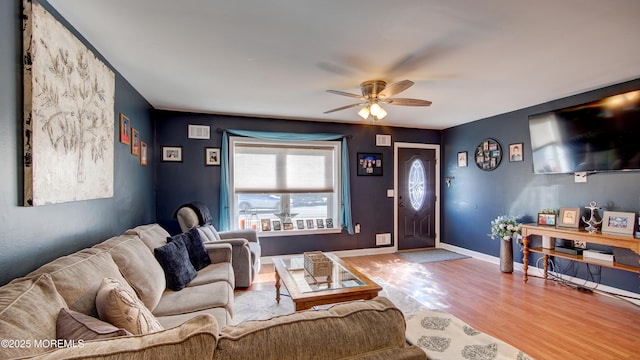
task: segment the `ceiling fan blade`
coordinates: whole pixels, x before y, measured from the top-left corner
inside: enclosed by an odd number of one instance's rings
[[[404,81],[397,82],[387,86],[387,87],[378,94],[378,97],[383,98],[387,98],[406,90],[407,89],[414,85],[414,82],[413,82],[409,80],[402,80]]]
[[[361,102],[363,103],[352,104],[329,110],[324,112],[324,114],[326,114],[330,113],[347,109],[354,107],[361,106],[367,104],[367,102]]]
[[[365,99],[363,96],[356,94],[349,93],[341,91],[333,90],[325,90],[328,92],[334,94],[351,97],[360,99],[364,100]]]
[[[430,101],[418,99],[402,98],[392,98],[390,99],[385,99],[381,100],[382,102],[393,105],[410,106],[429,106],[433,103]]]

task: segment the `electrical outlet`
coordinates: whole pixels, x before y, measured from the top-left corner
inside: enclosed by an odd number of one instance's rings
[[[360,233],[361,229],[361,228],[360,224],[356,224],[354,227],[354,232],[356,233]]]
[[[586,183],[587,181],[587,173],[585,172],[576,172],[574,175],[574,182],[577,183]]]

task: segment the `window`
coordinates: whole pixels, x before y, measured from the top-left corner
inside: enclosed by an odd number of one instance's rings
[[[412,163],[409,174],[408,179],[408,186],[410,201],[412,207],[415,211],[419,211],[423,206],[425,199],[426,192],[425,171],[424,167],[422,163],[419,159],[415,159]]]
[[[337,141],[312,141],[290,142],[263,140],[241,137],[230,137],[229,143],[230,155],[230,200],[232,219],[232,229],[253,228],[261,231],[267,220],[271,231],[278,230],[293,230],[297,234],[301,231],[326,231],[328,222],[336,231],[341,228],[339,221],[340,189],[340,165],[341,143]]]

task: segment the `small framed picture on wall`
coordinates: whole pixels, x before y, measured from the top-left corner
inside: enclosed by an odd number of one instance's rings
[[[519,162],[523,161],[523,143],[515,143],[509,145],[509,161],[512,162]]]
[[[162,161],[171,162],[182,162],[182,147],[180,146],[163,146],[162,149]]]
[[[130,121],[128,117],[121,113],[120,114],[120,142],[124,144],[129,145],[130,143],[130,124],[131,126]]]
[[[358,153],[357,156],[358,160],[357,171],[357,176],[382,176],[383,172],[382,161],[382,153]]]
[[[133,128],[131,128],[132,137],[131,148],[131,154],[137,157],[140,153],[140,136],[139,131]]]
[[[467,151],[462,151],[464,152],[458,152],[457,155],[457,166],[460,167],[467,167],[468,165],[468,156]]]
[[[147,166],[148,164],[148,150],[147,143],[141,141],[140,144],[140,165],[143,166]]]
[[[218,148],[206,148],[205,151],[205,163],[207,166],[216,165],[220,165],[220,149]]]

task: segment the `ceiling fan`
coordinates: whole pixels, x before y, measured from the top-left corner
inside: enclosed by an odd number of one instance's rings
[[[432,104],[431,101],[407,98],[393,98],[391,97],[413,86],[414,82],[407,80],[400,81],[389,85],[383,80],[369,80],[360,84],[362,95],[354,94],[336,90],[326,90],[330,93],[356,98],[362,100],[361,102],[344,106],[323,112],[326,114],[359,106],[365,106],[357,113],[365,120],[370,117],[375,121],[379,121],[385,117],[388,113],[379,105],[386,104],[408,106],[428,106]]]

